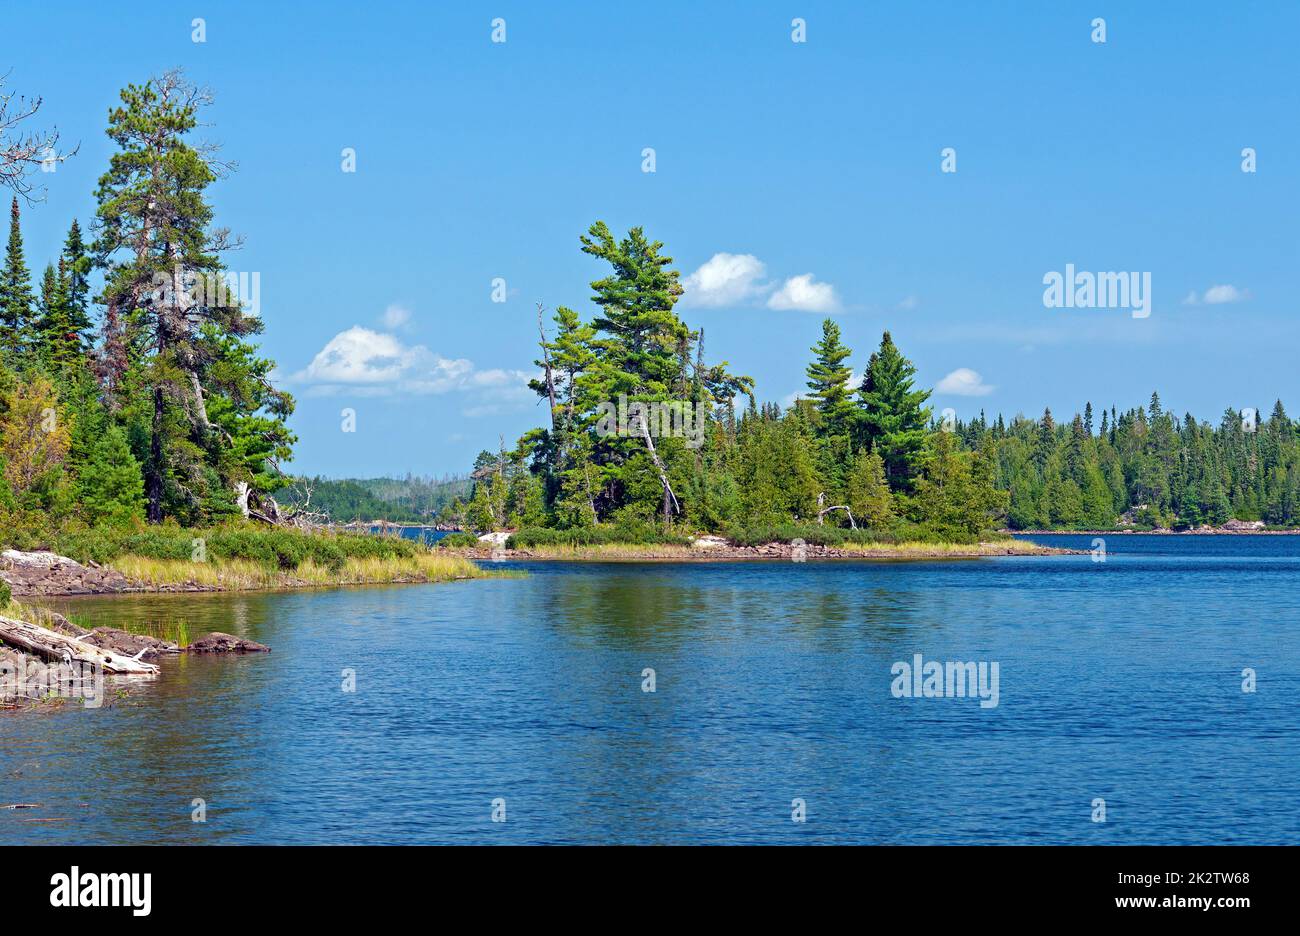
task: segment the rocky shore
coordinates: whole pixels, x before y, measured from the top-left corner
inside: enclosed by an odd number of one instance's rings
[[[30,609],[35,623],[0,617],[0,708],[13,708],[69,693],[78,698],[98,681],[101,687],[105,674],[126,677],[151,676],[158,672],[156,661],[169,655],[226,653],[231,654],[271,652],[265,645],[224,633],[212,633],[183,647],[173,642],[109,627],[83,628],[58,613],[41,609]]]
[[[51,552],[24,552],[8,549],[0,553],[0,580],[9,586],[14,596],[39,597],[108,594],[131,591],[131,583],[120,573],[91,562],[87,566]]]

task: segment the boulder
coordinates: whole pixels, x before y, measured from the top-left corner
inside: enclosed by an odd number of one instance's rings
[[[714,535],[705,535],[692,540],[690,544],[692,549],[720,549],[727,548],[729,544],[725,538]]]
[[[270,652],[270,648],[255,642],[224,633],[215,632],[190,644],[184,651],[192,653],[235,653]]]

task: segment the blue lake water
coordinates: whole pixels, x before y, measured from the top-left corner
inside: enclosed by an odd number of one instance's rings
[[[245,635],[275,648],[268,656],[168,661],[162,676],[98,710],[0,713],[0,803],[36,803],[38,810],[0,810],[0,843],[1300,843],[1300,536],[1110,536],[1104,563],[1083,556],[918,562],[518,563],[529,578],[238,596],[156,596],[75,601],[75,613],[95,623],[184,618],[193,634],[214,629]],[[926,660],[998,662],[999,703],[990,709],[974,698],[895,698],[890,667],[918,653]],[[1034,539],[1088,549],[1092,536]],[[206,823],[191,821],[196,797],[206,802]],[[1256,692],[1242,692],[1245,668],[1256,671]],[[341,691],[345,668],[356,673],[356,692]],[[805,802],[806,822],[791,821],[795,799]],[[655,692],[642,691],[646,668],[655,670]],[[504,799],[506,822],[491,821],[497,799]],[[1105,800],[1106,822],[1093,822],[1097,799]]]

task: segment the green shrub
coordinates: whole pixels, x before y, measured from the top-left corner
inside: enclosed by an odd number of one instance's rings
[[[481,544],[478,539],[474,534],[466,532],[452,532],[436,541],[435,546],[442,548],[462,548],[475,547]]]
[[[775,542],[788,543],[800,538],[809,545],[832,546],[847,544],[865,545],[910,542],[970,544],[979,541],[981,537],[964,531],[938,530],[905,522],[900,522],[884,530],[846,528],[828,525],[786,523],[782,524],[753,524],[726,528],[724,534],[732,543],[743,546],[761,545]]]
[[[539,546],[582,546],[608,544],[688,545],[692,538],[679,533],[665,532],[653,524],[626,522],[616,526],[583,527],[567,529],[537,528],[526,528],[511,535],[506,544],[507,548],[525,548]]]

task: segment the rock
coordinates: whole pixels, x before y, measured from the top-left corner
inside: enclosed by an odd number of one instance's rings
[[[1261,530],[1265,527],[1264,521],[1244,521],[1235,519],[1231,519],[1223,524],[1222,529],[1226,531],[1241,532],[1245,532]]]
[[[479,541],[488,545],[493,546],[504,547],[511,534],[508,532],[502,531],[482,534],[478,538]]]
[[[120,573],[98,567],[89,567],[49,551],[25,552],[9,549],[0,554],[0,579],[7,583],[16,596],[46,596],[111,593],[128,590],[129,582]]]
[[[252,641],[219,632],[215,632],[194,642],[184,649],[187,653],[233,653],[270,652],[270,648]]]
[[[140,659],[149,659],[164,653],[175,652],[179,649],[175,643],[148,636],[133,634],[119,629],[108,627],[97,627],[82,638],[85,642],[127,656],[133,657],[140,655]]]
[[[729,545],[727,540],[722,537],[714,535],[706,535],[692,540],[690,544],[691,548],[696,549],[716,549],[725,548]]]

